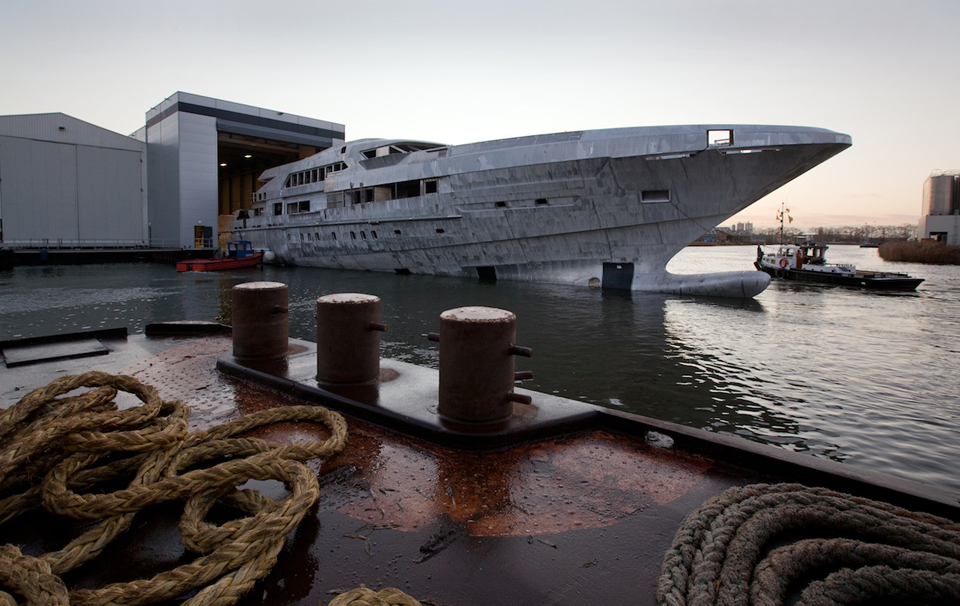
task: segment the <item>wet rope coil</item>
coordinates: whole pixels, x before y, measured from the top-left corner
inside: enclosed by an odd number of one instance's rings
[[[149,604],[197,593],[182,603],[188,606],[231,605],[271,570],[290,530],[296,527],[319,496],[317,476],[303,461],[327,458],[341,451],[347,441],[347,426],[341,415],[316,406],[289,406],[258,412],[204,431],[188,432],[189,409],[180,401],[162,401],[156,389],[128,376],[93,372],[63,377],[31,392],[0,416],[0,526],[39,506],[54,514],[98,522],[58,551],[26,556],[15,545],[0,545],[0,604],[14,604],[17,595],[33,604],[132,605]],[[201,554],[193,561],[145,580],[111,584],[101,588],[67,590],[60,576],[99,555],[110,542],[130,526],[136,512],[149,505],[170,501],[185,502],[179,529],[187,549]],[[324,424],[331,434],[327,440],[285,446],[238,435],[251,429],[280,421],[309,421]],[[255,491],[236,489],[250,479],[283,481],[291,494],[275,501]],[[245,516],[216,526],[204,519],[217,502],[239,511]],[[140,399],[140,405],[121,410],[114,399],[121,390]],[[125,488],[111,492],[93,492],[96,487],[120,480],[129,481]],[[89,390],[77,395],[65,395],[82,388]]]
[[[657,589],[657,603],[662,606],[781,606],[792,592],[799,592],[799,605],[812,606],[857,603],[873,596],[947,604],[960,603],[960,524],[940,517],[903,510],[892,505],[819,488],[810,488],[795,484],[759,485],[732,488],[713,498],[686,517],[665,556]],[[793,540],[780,546],[785,537]]]

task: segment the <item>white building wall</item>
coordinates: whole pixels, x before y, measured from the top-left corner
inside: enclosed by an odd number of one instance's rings
[[[143,151],[142,144],[135,139],[83,121],[62,113],[11,115],[0,116],[0,135],[26,139],[40,140],[77,145],[81,144],[96,147],[106,147],[136,151]]]
[[[188,248],[217,248],[218,170],[217,146],[218,138],[215,118],[179,112],[179,167],[180,181],[179,185],[181,214],[180,219],[180,236],[182,245]],[[195,240],[195,230],[198,226],[212,229],[212,240],[198,244]]]
[[[960,215],[928,215],[921,218],[919,226],[919,236],[922,238],[930,238],[932,234],[946,234],[945,244],[953,246],[960,246]]]
[[[95,244],[114,245],[119,243],[147,245],[144,228],[144,205],[141,200],[128,198],[128,192],[139,192],[142,185],[142,159],[140,155],[120,150],[105,148],[77,147],[78,211],[78,224],[81,240]]]
[[[42,247],[67,246],[120,246],[141,245],[146,242],[145,223],[146,196],[142,165],[146,146],[135,140],[62,114],[57,113],[19,116],[0,116],[0,218],[3,222],[3,243],[12,246]]]
[[[149,224],[150,244],[154,247],[181,247],[180,224],[179,185],[179,166],[178,145],[179,139],[178,114],[175,113],[162,121],[147,128],[147,138],[148,184],[150,193],[149,204]]]
[[[146,134],[148,149],[150,200],[149,206],[151,245],[156,247],[199,248],[216,248],[218,195],[217,131],[215,118],[182,112],[174,112],[147,128]],[[212,228],[212,241],[197,243],[195,237],[196,226]]]
[[[76,168],[75,147],[71,145],[0,136],[0,202],[2,213],[4,243],[10,245],[40,246],[61,241],[74,245],[78,239],[76,200]]]

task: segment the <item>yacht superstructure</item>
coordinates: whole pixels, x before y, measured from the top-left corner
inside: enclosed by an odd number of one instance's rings
[[[549,282],[687,294],[752,297],[769,284],[769,275],[755,271],[675,275],[664,270],[668,261],[691,241],[766,195],[851,145],[850,136],[819,128],[739,125],[691,125],[576,131],[451,146],[408,140],[366,139],[335,146],[308,158],[263,172],[251,215],[236,221],[236,237],[273,252],[276,262],[304,266]]]

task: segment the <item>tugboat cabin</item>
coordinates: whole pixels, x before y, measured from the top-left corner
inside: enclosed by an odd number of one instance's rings
[[[788,258],[788,266],[797,269],[801,269],[804,264],[817,265],[825,265],[825,252],[828,247],[825,245],[806,244],[798,245],[782,246],[777,253],[778,258]]]
[[[229,258],[242,259],[252,256],[254,252],[251,241],[241,240],[235,241],[227,241],[227,252],[226,256]]]

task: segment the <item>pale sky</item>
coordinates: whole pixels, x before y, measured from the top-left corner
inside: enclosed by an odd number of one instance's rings
[[[738,123],[816,126],[852,135],[854,146],[732,218],[769,227],[781,202],[787,203],[798,227],[917,223],[924,181],[934,169],[960,169],[960,0],[622,0],[499,0],[231,1],[0,0],[0,115],[60,112],[127,135],[144,125],[145,113],[177,90],[345,124],[347,138],[398,137],[453,144],[524,135],[597,128],[674,124]]]

